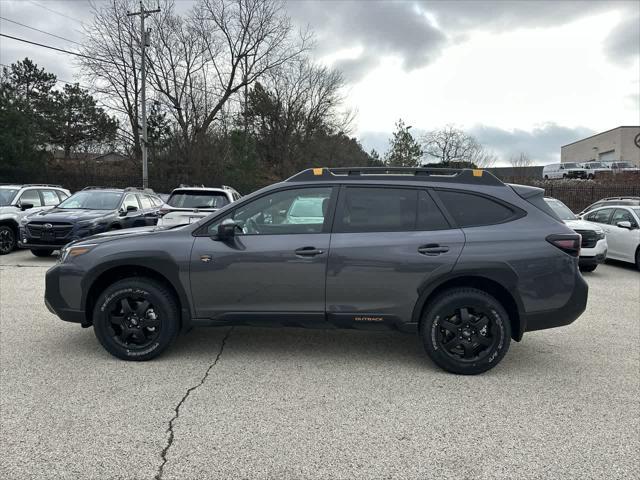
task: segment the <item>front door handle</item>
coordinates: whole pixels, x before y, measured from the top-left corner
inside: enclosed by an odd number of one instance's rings
[[[418,253],[429,256],[434,256],[439,255],[443,253],[447,253],[449,251],[449,247],[445,246],[442,246],[438,244],[428,244],[422,246],[418,248]]]
[[[310,257],[322,254],[324,253],[324,251],[320,249],[318,249],[314,247],[303,247],[295,250],[295,253],[297,256]]]

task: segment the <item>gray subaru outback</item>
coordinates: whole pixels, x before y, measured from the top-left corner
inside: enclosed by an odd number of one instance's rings
[[[356,168],[342,169],[317,168],[303,171],[285,181],[259,190],[191,225],[172,228],[142,228],[105,233],[70,243],[61,253],[59,263],[47,272],[45,301],[49,309],[64,320],[92,327],[104,349],[125,360],[150,360],[165,350],[179,333],[195,326],[266,325],[325,328],[388,329],[419,333],[430,359],[447,371],[462,374],[479,374],[499,364],[513,339],[520,342],[525,332],[571,324],[586,308],[587,286],[578,269],[580,236],[567,227],[544,202],[542,188],[505,184],[484,170]]]

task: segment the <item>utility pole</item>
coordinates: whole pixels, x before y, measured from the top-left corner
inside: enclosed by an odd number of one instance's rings
[[[150,45],[150,29],[145,31],[145,18],[154,13],[160,12],[160,8],[149,10],[146,9],[142,0],[140,0],[140,11],[136,12],[127,12],[127,16],[140,16],[140,23],[141,27],[140,36],[141,60],[141,66],[140,70],[141,74],[141,117],[142,140],[141,144],[142,156],[142,170],[143,188],[148,188],[148,162],[147,139],[146,99],[146,47]]]

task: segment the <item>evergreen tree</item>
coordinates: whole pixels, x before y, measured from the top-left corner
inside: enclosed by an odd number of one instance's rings
[[[419,165],[423,152],[418,142],[413,137],[409,131],[412,126],[405,126],[403,120],[399,119],[396,123],[396,129],[391,140],[389,149],[385,155],[386,164],[390,166],[405,167],[415,167]]]

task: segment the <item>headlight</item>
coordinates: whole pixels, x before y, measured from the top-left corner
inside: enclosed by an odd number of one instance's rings
[[[595,232],[597,240],[600,240],[605,238],[605,234],[604,230],[600,229],[599,230],[595,230]]]
[[[87,253],[97,246],[97,244],[78,244],[67,247],[65,247],[61,250],[59,258],[60,263],[63,263],[70,259],[83,255]]]
[[[82,220],[84,221],[79,221],[78,224],[79,226],[84,228],[88,227],[93,228],[99,224],[98,220]]]

